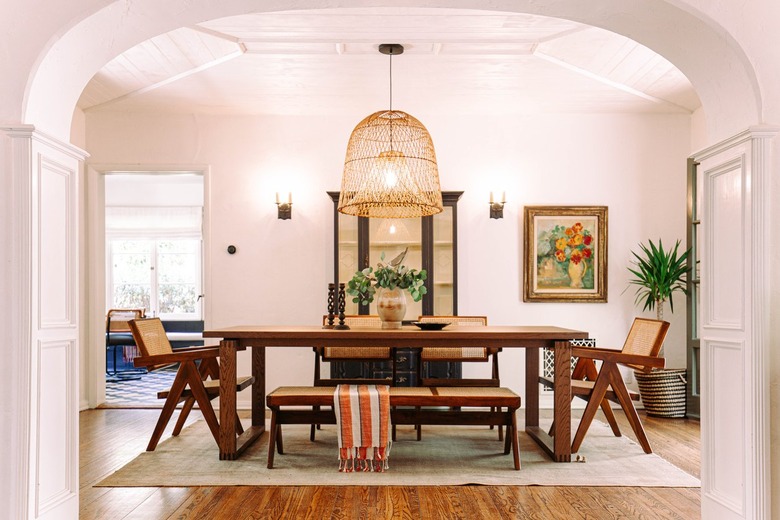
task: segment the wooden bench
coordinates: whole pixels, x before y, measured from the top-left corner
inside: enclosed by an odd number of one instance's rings
[[[504,454],[513,453],[515,470],[520,468],[516,413],[521,404],[521,398],[509,389],[498,387],[390,387],[391,420],[393,425],[483,425],[506,426],[507,430],[504,445]],[[282,424],[337,424],[333,407],[334,387],[280,387],[267,395],[266,402],[272,413],[269,434],[268,469],[272,469],[275,451],[283,455]],[[481,408],[478,410],[464,410],[460,408]],[[294,406],[307,408],[289,409]]]

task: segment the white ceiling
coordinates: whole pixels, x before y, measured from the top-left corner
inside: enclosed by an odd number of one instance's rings
[[[407,112],[475,114],[527,114],[545,112],[605,112],[692,113],[701,103],[684,75],[658,54],[629,39],[601,29],[564,20],[530,15],[447,9],[371,8],[242,15],[211,21],[166,33],[140,44],[117,57],[96,74],[85,89],[77,105],[87,111],[108,110],[195,113],[259,114],[319,114],[368,113],[389,106],[389,58],[376,50],[380,43],[402,43],[406,48],[404,54],[393,58],[393,107]]]

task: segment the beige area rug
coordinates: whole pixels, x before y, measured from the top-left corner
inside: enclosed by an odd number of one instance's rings
[[[276,485],[290,486],[311,485],[462,485],[473,484],[496,485],[594,486],[699,487],[701,481],[654,454],[644,454],[641,447],[626,437],[615,438],[606,424],[594,421],[580,453],[587,462],[553,463],[524,431],[520,433],[521,471],[513,470],[512,455],[503,455],[503,443],[497,440],[497,433],[484,427],[454,427],[424,426],[422,441],[415,441],[415,433],[411,427],[400,427],[390,455],[390,470],[384,473],[339,473],[337,469],[337,443],[334,425],[323,426],[314,443],[309,441],[308,426],[289,425],[284,427],[285,455],[276,455],[274,470],[266,469],[268,433],[263,434],[237,461],[219,461],[216,445],[202,420],[185,429],[179,437],[166,440],[153,452],[145,452],[98,484],[103,487],[158,487]]]

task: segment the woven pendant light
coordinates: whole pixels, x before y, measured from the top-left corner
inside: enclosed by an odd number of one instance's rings
[[[379,47],[380,52],[390,55],[390,109],[373,113],[361,121],[352,132],[348,143],[338,208],[338,212],[361,217],[386,218],[410,218],[433,215],[443,211],[441,192],[434,147],[431,137],[424,125],[414,117],[402,111],[392,110],[392,56],[403,52],[403,46],[396,44],[384,44]]]

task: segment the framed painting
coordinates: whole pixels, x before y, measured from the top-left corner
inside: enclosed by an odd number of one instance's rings
[[[596,302],[605,303],[607,299],[607,222],[608,212],[606,206],[525,206],[524,211],[524,271],[524,302]]]

